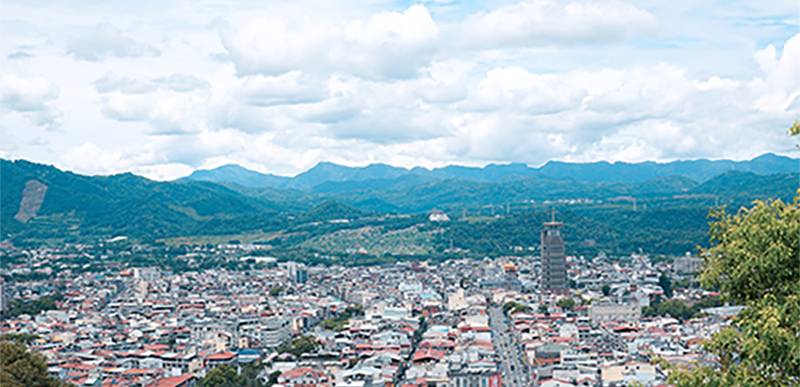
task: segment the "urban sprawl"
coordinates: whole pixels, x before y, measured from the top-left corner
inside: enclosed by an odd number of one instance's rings
[[[646,386],[664,385],[667,371],[650,361],[656,356],[671,364],[708,361],[699,344],[726,325],[738,307],[712,306],[684,319],[656,313],[655,303],[679,301],[689,307],[716,295],[691,285],[700,260],[691,256],[653,261],[645,254],[619,258],[570,256],[565,250],[560,223],[553,221],[542,225],[539,255],[477,259],[452,259],[439,263],[408,261],[378,266],[312,266],[249,254],[256,246],[245,244],[207,245],[191,248],[179,259],[194,262],[214,257],[252,263],[249,270],[232,270],[222,267],[176,273],[164,268],[116,264],[94,269],[89,262],[79,269],[63,262],[112,248],[116,241],[106,241],[106,246],[68,245],[57,248],[19,249],[7,243],[2,246],[3,255],[25,255],[25,261],[3,266],[1,273],[7,278],[26,275],[25,279],[0,282],[0,307],[3,313],[0,334],[28,337],[28,347],[46,357],[49,374],[78,386],[192,387],[215,368],[227,366],[239,373],[252,368],[263,382],[278,387],[520,387],[621,386],[637,382]],[[11,316],[11,309],[49,298],[56,307]],[[690,285],[665,289],[664,276],[674,282],[685,281]],[[147,251],[148,246],[129,245],[126,253]]]

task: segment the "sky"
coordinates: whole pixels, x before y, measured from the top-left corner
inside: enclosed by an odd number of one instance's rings
[[[800,3],[796,0],[752,1],[727,0],[467,1],[228,1],[2,0],[0,4],[0,158],[38,161],[83,174],[133,173],[159,180],[176,179],[193,171],[234,163],[262,172],[294,176],[323,160],[356,167],[379,162],[408,168],[517,162],[537,166],[549,160],[584,162],[603,160],[631,162],[705,158],[745,160],[767,152],[796,156],[795,140],[786,135],[788,127],[800,116]]]

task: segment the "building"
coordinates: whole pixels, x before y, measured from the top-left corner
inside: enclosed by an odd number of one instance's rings
[[[4,279],[0,276],[0,316],[4,315],[6,312],[7,308],[7,304],[5,290],[5,283]]]
[[[445,222],[450,220],[449,216],[447,214],[440,210],[434,210],[430,213],[429,217],[429,221],[434,222]]]
[[[192,375],[185,375],[181,376],[166,377],[159,379],[152,383],[146,386],[149,387],[195,387],[196,385],[195,377]]]
[[[696,257],[692,257],[691,255],[687,255],[687,256],[679,258],[674,259],[673,266],[673,270],[675,274],[692,274],[697,273],[702,263],[702,258]]]
[[[261,325],[258,338],[261,343],[261,346],[267,348],[276,348],[284,344],[291,338],[292,333],[291,320],[279,317],[272,317],[265,320]]]
[[[208,356],[204,359],[205,368],[209,370],[225,365],[232,366],[237,363],[237,353],[229,352],[225,351],[218,353],[212,354]]]
[[[324,373],[309,367],[300,367],[282,373],[278,378],[278,382],[288,387],[316,387],[327,386],[328,382],[328,378]]]
[[[304,284],[308,282],[308,271],[304,266],[302,267],[298,267],[297,271],[296,269],[295,282],[298,284]]]
[[[636,323],[641,316],[641,308],[636,304],[618,304],[605,303],[601,304],[592,304],[589,309],[589,316],[592,324],[597,324],[609,321],[622,321],[630,323]]]
[[[542,277],[541,284],[543,291],[555,294],[567,294],[567,288],[566,260],[565,251],[565,245],[560,233],[563,223],[554,221],[554,218],[552,222],[544,223],[544,228],[541,232]]]

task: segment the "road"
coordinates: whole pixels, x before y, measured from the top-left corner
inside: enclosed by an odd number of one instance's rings
[[[521,353],[518,344],[519,340],[509,328],[509,324],[507,318],[503,313],[501,307],[492,307],[489,312],[490,324],[493,334],[492,335],[495,347],[500,357],[502,376],[504,387],[526,387],[530,386],[530,374],[521,359]]]

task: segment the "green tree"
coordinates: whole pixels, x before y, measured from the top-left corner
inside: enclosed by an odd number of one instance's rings
[[[0,387],[66,387],[67,385],[58,379],[48,375],[47,370],[47,365],[44,357],[28,350],[26,346],[20,342],[11,340],[2,340],[0,343]]]
[[[711,247],[702,251],[703,269],[699,277],[702,286],[720,289],[721,300],[746,307],[732,319],[731,325],[713,336],[703,347],[718,360],[712,365],[671,366],[670,382],[679,387],[692,386],[788,386],[800,385],[800,191],[793,203],[787,204],[779,200],[763,202],[757,201],[751,209],[742,209],[735,215],[726,214],[724,209],[713,210],[710,216],[714,221],[710,226]]]
[[[285,289],[281,286],[275,286],[270,289],[269,294],[270,296],[275,297],[279,296],[284,290]]]
[[[11,333],[13,334],[8,334],[0,336],[0,340],[5,341],[13,341],[21,343],[25,345],[30,345],[34,341],[41,338],[39,336],[34,334],[20,333]]]
[[[602,292],[604,296],[609,296],[610,294],[611,289],[611,285],[609,284],[604,284],[601,289]]]
[[[673,294],[672,287],[672,280],[670,276],[665,274],[666,273],[661,273],[659,277],[659,281],[658,282],[659,286],[663,289],[664,294],[667,299],[672,298]]]
[[[312,353],[319,347],[323,345],[313,336],[309,335],[305,335],[301,337],[293,339],[289,345],[281,346],[278,350],[279,353],[290,353],[296,357],[300,357],[303,353]]]
[[[257,379],[253,377],[247,377],[243,374],[238,374],[236,369],[228,365],[224,365],[213,369],[206,374],[206,376],[198,381],[198,387],[261,387],[263,384]]]
[[[564,310],[567,310],[572,311],[575,305],[575,301],[573,299],[569,298],[563,298],[559,300],[558,300],[556,304],[556,305]]]

